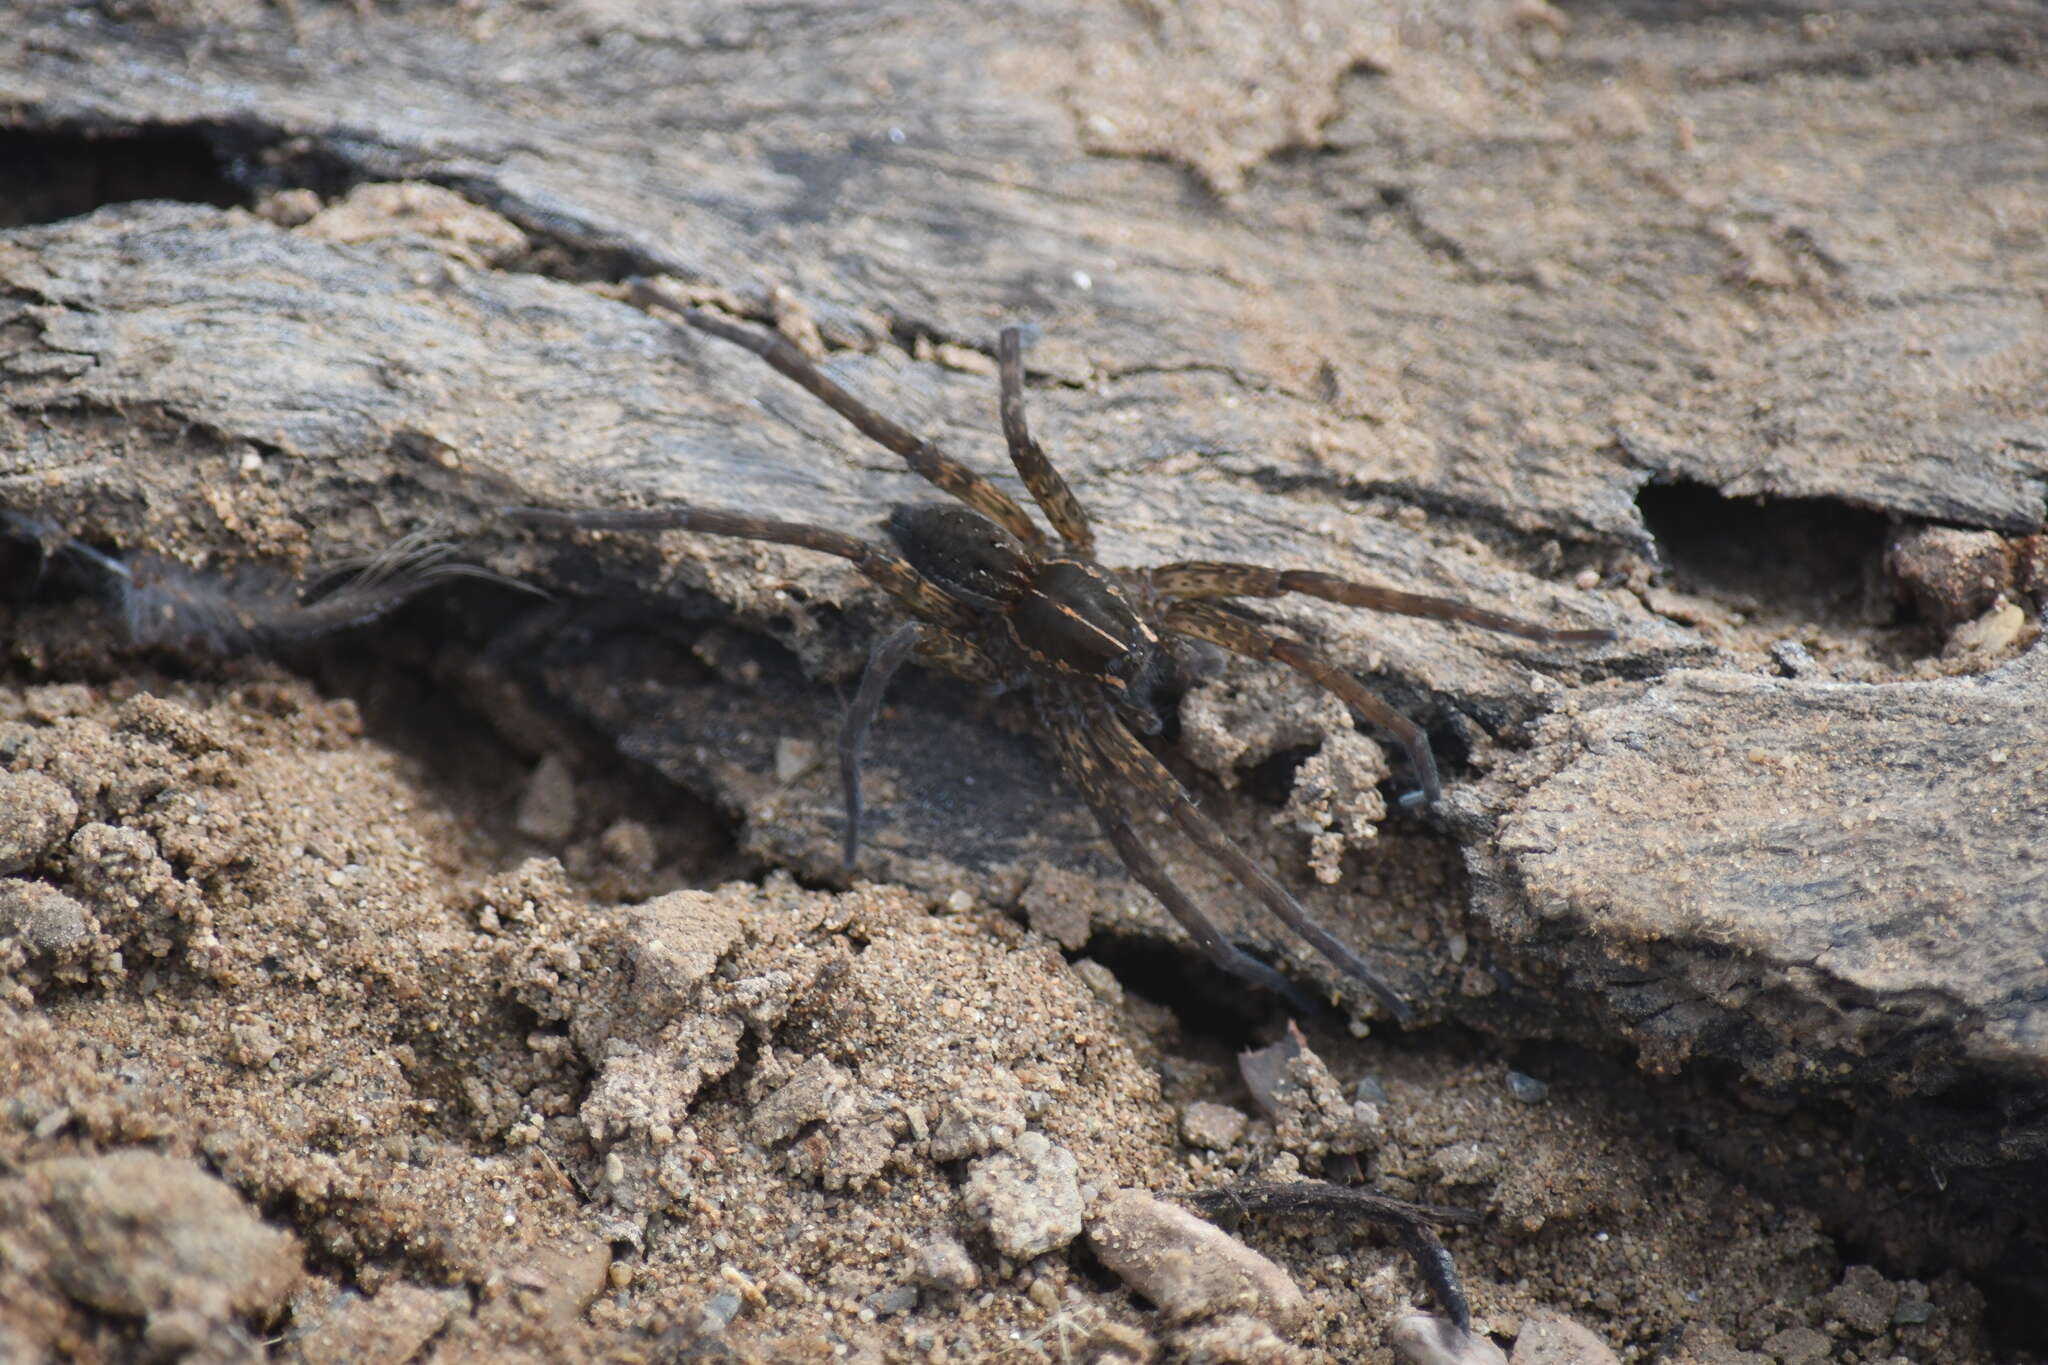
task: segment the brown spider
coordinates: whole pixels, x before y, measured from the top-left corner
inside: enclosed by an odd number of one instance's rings
[[[1062,770],[1077,785],[1121,859],[1219,968],[1312,1009],[1284,975],[1235,947],[1168,874],[1137,834],[1119,789],[1133,790],[1169,813],[1180,829],[1289,927],[1366,988],[1397,1020],[1410,1018],[1408,1006],[1353,951],[1316,923],[1288,890],[1233,843],[1133,731],[1156,734],[1161,693],[1187,677],[1194,639],[1249,657],[1278,661],[1314,680],[1395,738],[1417,772],[1425,800],[1436,800],[1441,785],[1424,732],[1310,645],[1208,599],[1306,594],[1342,604],[1469,624],[1547,643],[1596,643],[1614,638],[1604,629],[1559,630],[1520,621],[1464,602],[1364,585],[1321,573],[1225,562],[1187,561],[1144,570],[1111,570],[1097,563],[1088,515],[1025,424],[1020,329],[1005,329],[997,340],[1001,421],[1012,462],[1063,544],[1056,547],[1022,507],[988,480],[847,393],[783,338],[749,331],[700,310],[676,306],[642,283],[635,300],[755,353],[958,502],[898,504],[884,525],[900,554],[828,528],[689,506],[636,510],[512,509],[512,516],[531,523],[609,530],[680,530],[796,546],[844,558],[899,601],[914,617],[876,643],[837,746],[847,812],[843,854],[851,867],[859,844],[861,750],[891,677],[912,654],[965,679],[1002,690],[1028,684]]]

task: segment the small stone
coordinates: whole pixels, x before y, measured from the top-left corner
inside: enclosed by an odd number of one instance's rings
[[[89,913],[84,906],[46,883],[0,877],[0,939],[15,938],[31,953],[65,961],[89,940],[92,932]]]
[[[1818,677],[1822,671],[1819,665],[1805,645],[1799,641],[1787,639],[1775,642],[1768,648],[1771,658],[1782,676],[1794,678],[1809,678]]]
[[[79,807],[69,791],[38,772],[0,773],[0,874],[18,872],[40,860],[66,840],[78,821]]]
[[[1823,1307],[1828,1315],[1837,1318],[1864,1335],[1875,1336],[1883,1332],[1892,1320],[1900,1295],[1899,1288],[1871,1266],[1852,1266],[1846,1270],[1842,1282],[1823,1298]]]
[[[1113,1007],[1121,1006],[1125,999],[1125,992],[1122,984],[1108,967],[1092,959],[1082,958],[1072,963],[1071,969],[1100,1001]]]
[[[1599,1337],[1581,1324],[1557,1314],[1539,1312],[1524,1320],[1511,1357],[1512,1365],[1620,1365],[1617,1356]]]
[[[1956,626],[1951,632],[1942,651],[1942,658],[1951,660],[1975,657],[1988,660],[2002,653],[2016,641],[2026,624],[2026,613],[2008,598],[2001,596],[1981,616]]]
[[[1511,1096],[1522,1103],[1533,1105],[1543,1102],[1549,1095],[1549,1085],[1536,1077],[1510,1069],[1506,1074],[1506,1085]]]
[[[1446,1319],[1424,1314],[1412,1314],[1398,1320],[1388,1331],[1388,1342],[1398,1357],[1409,1365],[1507,1365],[1507,1357],[1489,1338],[1470,1333]]]
[[[515,826],[520,834],[546,845],[557,846],[567,842],[575,830],[578,803],[574,775],[567,762],[557,754],[548,754],[535,768],[521,797],[515,818]]]
[[[915,1286],[908,1284],[900,1284],[871,1294],[865,1301],[865,1305],[878,1319],[912,1311],[917,1306],[918,1292]]]
[[[1132,1289],[1159,1308],[1171,1320],[1178,1322],[1243,1310],[1285,1326],[1303,1316],[1308,1304],[1290,1276],[1278,1265],[1187,1210],[1137,1190],[1121,1190],[1104,1201],[1087,1229],[1098,1259]]]
[[[1827,1359],[1832,1349],[1832,1343],[1825,1334],[1813,1328],[1801,1326],[1783,1330],[1767,1338],[1761,1343],[1765,1351],[1782,1365],[1802,1365]]]
[[[1191,1146],[1213,1151],[1224,1151],[1235,1145],[1242,1138],[1249,1121],[1243,1113],[1228,1106],[1208,1101],[1195,1101],[1185,1108],[1181,1117],[1181,1132],[1184,1140]]]
[[[735,1290],[724,1290],[715,1295],[703,1305],[698,1334],[705,1336],[715,1336],[721,1333],[739,1314],[743,1305],[743,1297]]]
[[[775,746],[774,759],[775,776],[778,783],[785,786],[792,784],[818,766],[820,756],[819,747],[814,741],[786,736],[778,738]]]
[[[1369,1104],[1382,1109],[1389,1104],[1389,1095],[1384,1085],[1376,1075],[1368,1074],[1360,1077],[1354,1088],[1354,1102]]]
[[[972,1289],[978,1281],[978,1269],[963,1244],[951,1236],[940,1234],[927,1241],[917,1252],[916,1278],[922,1283],[944,1290],[962,1292]]]
[[[999,1252],[1019,1262],[1064,1247],[1081,1234],[1083,1206],[1075,1157],[1036,1131],[1021,1134],[1010,1149],[974,1162],[961,1196],[970,1215],[985,1225]]]

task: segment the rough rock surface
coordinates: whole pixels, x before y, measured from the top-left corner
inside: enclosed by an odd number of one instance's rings
[[[1892,1097],[1944,1094],[1962,1071],[2006,1078],[2007,1112],[1972,1135],[1956,1130],[1924,1153],[1927,1162],[1978,1165],[2032,1144],[2048,1118],[2048,805],[2041,798],[2048,743],[2032,720],[2048,702],[2048,650],[2038,649],[1986,676],[1872,686],[1689,671],[1602,701],[1557,724],[1578,749],[1501,824],[1494,859],[1509,893],[1497,895],[1495,921],[1516,938],[1535,943],[1589,985],[1652,1067],[1675,1069],[1698,1051],[1736,1057],[1765,1085],[1855,1084]]]

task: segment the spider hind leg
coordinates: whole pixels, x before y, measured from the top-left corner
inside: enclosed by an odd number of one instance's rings
[[[1313,1017],[1326,1011],[1282,973],[1239,949],[1173,880],[1139,836],[1116,798],[1113,778],[1087,733],[1088,723],[1077,709],[1047,707],[1050,734],[1063,769],[1081,792],[1103,832],[1130,873],[1155,896],[1205,956],[1220,970],[1280,996],[1301,1017]]]

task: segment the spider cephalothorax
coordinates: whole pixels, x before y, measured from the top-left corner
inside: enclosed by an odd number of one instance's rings
[[[1395,1018],[1408,1018],[1407,1006],[1352,950],[1311,919],[1292,894],[1231,841],[1133,731],[1159,732],[1159,698],[1192,641],[1295,668],[1391,734],[1407,754],[1427,800],[1441,789],[1424,733],[1310,645],[1214,599],[1305,594],[1348,605],[1468,623],[1548,643],[1592,643],[1613,638],[1606,629],[1554,630],[1452,600],[1369,586],[1318,572],[1193,560],[1145,570],[1113,570],[1097,563],[1087,513],[1029,432],[1024,413],[1021,332],[1002,331],[997,348],[1001,421],[1013,464],[1061,542],[1057,546],[1019,504],[987,480],[842,390],[791,344],[695,309],[678,308],[646,284],[636,292],[643,305],[678,313],[691,326],[755,352],[957,502],[896,505],[884,525],[899,553],[826,528],[687,506],[632,511],[517,509],[524,521],[605,529],[689,531],[794,545],[847,559],[898,600],[913,618],[878,641],[840,737],[839,756],[847,809],[844,854],[850,866],[859,849],[861,749],[890,678],[912,655],[962,677],[998,688],[1026,686],[1062,769],[1079,789],[1124,863],[1219,967],[1305,1004],[1286,977],[1234,946],[1171,878],[1135,831],[1126,792],[1165,810],[1184,833],[1280,919],[1366,988]]]
[[[907,504],[895,506],[884,527],[914,569],[954,596],[988,614],[981,645],[1012,686],[1039,676],[1090,681],[1103,688],[1121,713],[1149,734],[1162,728],[1154,707],[1156,691],[1172,674],[1168,653],[1118,577],[1089,559],[1068,555],[1035,555],[990,519],[956,504]]]

